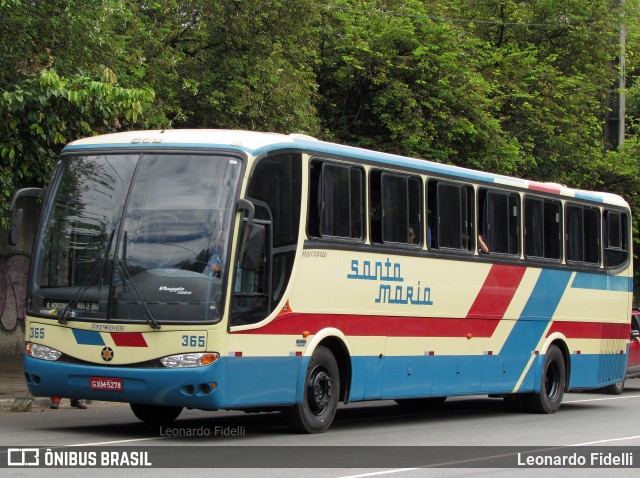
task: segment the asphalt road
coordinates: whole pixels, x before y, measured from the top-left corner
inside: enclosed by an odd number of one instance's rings
[[[256,467],[269,467],[268,476],[370,477],[465,476],[536,476],[549,472],[566,476],[637,476],[640,463],[640,379],[627,381],[627,388],[621,396],[587,392],[566,394],[560,410],[551,416],[508,411],[502,400],[479,396],[449,398],[440,409],[418,411],[408,410],[389,401],[358,403],[339,408],[334,424],[327,433],[315,435],[295,435],[288,432],[277,413],[247,414],[239,412],[208,412],[186,409],[172,426],[152,427],[138,422],[126,404],[98,403],[85,410],[70,409],[67,401],[59,410],[40,409],[22,413],[0,412],[0,447],[44,447],[51,450],[99,450],[114,446],[133,451],[153,447],[156,465],[170,459],[171,467],[162,470],[163,477],[184,476],[184,471],[177,468],[198,466],[217,469],[214,475],[232,477],[265,476],[265,470]],[[553,450],[569,446],[600,452],[604,446],[623,457],[626,447],[633,447],[633,469],[604,465],[599,468],[564,466],[559,469],[541,469],[536,466],[513,466],[509,468],[487,468],[493,461],[473,460],[480,446],[486,456],[514,455],[517,450]],[[129,469],[100,469],[100,476],[158,476],[158,469]],[[71,469],[46,469],[46,476],[87,476],[87,469]],[[32,476],[35,470],[11,467],[2,470],[3,476]],[[436,468],[423,468],[416,456],[431,464],[436,464]],[[0,456],[0,464],[5,465],[8,459]],[[190,469],[199,474],[205,470]]]

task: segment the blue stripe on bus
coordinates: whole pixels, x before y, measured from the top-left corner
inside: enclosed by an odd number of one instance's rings
[[[522,372],[530,359],[530,355],[542,337],[550,322],[564,294],[572,274],[570,271],[552,270],[542,270],[534,288],[518,320],[498,355],[513,363],[512,367]],[[520,390],[530,390],[535,388],[536,362],[530,368],[520,386]],[[512,384],[515,388],[516,381]],[[539,361],[540,357],[535,358]]]
[[[569,386],[572,388],[597,388],[618,382],[623,379],[626,371],[627,355],[623,354],[571,354],[571,374]]]
[[[580,289],[588,289],[608,291],[631,292],[633,291],[633,278],[621,276],[612,276],[600,274],[582,273],[577,273],[570,287]]]
[[[493,182],[501,176],[467,169],[450,165],[432,162],[420,159],[401,156],[343,145],[317,141],[308,140],[296,138],[293,143],[299,148],[327,155],[347,157],[362,160],[375,161],[389,165],[404,167],[420,170],[427,172],[444,174],[472,180],[488,182]],[[253,153],[258,154],[272,150],[274,145],[270,145],[259,149]],[[516,178],[511,178],[503,177],[512,182],[520,182],[524,185],[526,181]]]
[[[126,143],[71,144],[64,147],[63,152],[67,152],[108,148],[125,149],[142,148],[221,149],[242,151],[256,156],[273,151],[299,149],[324,155],[347,157],[378,162],[388,165],[406,167],[430,173],[437,173],[475,181],[494,182],[502,180],[512,184],[521,184],[526,189],[530,183],[524,179],[477,171],[456,166],[432,162],[427,160],[402,156],[349,146],[301,138],[291,137],[291,141],[276,142],[253,148],[240,145],[209,143],[174,143],[164,142],[156,143],[152,142]],[[595,192],[572,190],[576,198],[588,200],[601,203],[605,203],[605,195]]]
[[[77,329],[72,329],[76,342],[81,345],[100,345],[104,346],[105,344],[100,332],[83,330]]]
[[[604,203],[604,198],[601,194],[597,193],[592,193],[584,191],[575,191],[574,194],[575,194],[575,198],[580,199],[603,203]]]
[[[54,363],[25,356],[25,369],[29,391],[35,396],[71,396],[88,399],[212,409],[289,405],[302,398],[299,392],[304,392],[304,379],[310,357],[222,357],[215,365],[190,369],[139,369],[127,367],[109,367]],[[524,364],[497,356],[426,356],[412,357],[352,357],[353,375],[350,397],[351,401],[391,398],[503,393],[511,392]],[[627,357],[621,354],[581,355],[573,354],[571,358],[571,387],[585,387],[604,386],[622,379]],[[90,377],[121,377],[124,388],[120,391],[99,391],[89,389]],[[367,382],[367,371],[384,362],[384,391],[380,374],[374,382]],[[530,384],[519,389],[524,392],[533,390]],[[217,386],[213,391],[208,385],[216,381]]]
[[[528,187],[529,181],[518,178],[477,171],[451,165],[438,163],[416,158],[407,157],[349,146],[299,138],[293,138],[292,142],[286,141],[265,145],[254,149],[239,145],[208,143],[152,143],[154,142],[68,145],[63,149],[63,152],[110,148],[122,148],[126,149],[141,148],[225,149],[245,152],[256,156],[280,149],[300,149],[325,155],[346,157],[382,163],[388,165],[406,167],[430,173],[437,173],[474,181],[495,182],[500,179],[511,184],[521,184],[524,188]],[[583,191],[574,191],[574,197],[601,203],[605,202],[604,196],[599,193]]]

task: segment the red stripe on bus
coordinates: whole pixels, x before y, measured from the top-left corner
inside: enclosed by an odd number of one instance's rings
[[[561,190],[561,188],[562,187],[549,185],[541,183],[530,182],[528,187],[530,188],[528,189],[544,192],[551,193],[560,194]]]
[[[499,319],[503,318],[507,309],[513,298],[518,288],[526,270],[525,267],[493,265],[480,291],[468,313],[466,318],[483,319],[488,318]]]
[[[270,323],[259,329],[234,332],[246,334],[300,335],[305,331],[315,334],[322,329],[331,327],[339,329],[346,335],[361,336],[422,337],[467,337],[468,333],[475,337],[491,337],[507,309],[516,292],[526,270],[526,267],[493,265],[475,301],[464,318],[396,317],[398,316],[305,314],[292,312],[277,317]]]
[[[115,344],[115,345],[125,347],[148,347],[146,342],[142,333],[129,333],[124,332],[120,333],[111,333],[111,336]]]
[[[558,332],[569,338],[580,339],[629,339],[630,335],[630,324],[590,323],[592,322],[553,322],[547,334],[547,337],[553,333]]]
[[[491,319],[447,318],[407,317],[360,315],[289,313],[276,318],[262,328],[233,332],[239,334],[272,335],[301,335],[306,331],[313,335],[326,328],[334,328],[338,329],[347,336],[379,336],[402,337],[466,337],[468,333],[472,333],[474,337],[489,337],[496,327],[498,320]]]

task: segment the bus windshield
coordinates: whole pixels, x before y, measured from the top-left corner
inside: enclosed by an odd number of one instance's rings
[[[58,317],[61,322],[78,319],[147,322],[155,328],[162,323],[216,321],[220,319],[222,287],[226,280],[230,234],[241,161],[233,157],[198,154],[111,154],[64,156],[51,195],[51,207],[44,220],[36,255],[40,270],[35,270],[30,307],[34,313]]]

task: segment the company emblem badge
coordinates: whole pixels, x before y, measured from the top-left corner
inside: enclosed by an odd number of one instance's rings
[[[114,352],[112,348],[108,347],[104,347],[101,352],[102,359],[107,362],[109,362],[113,359],[114,355]]]

